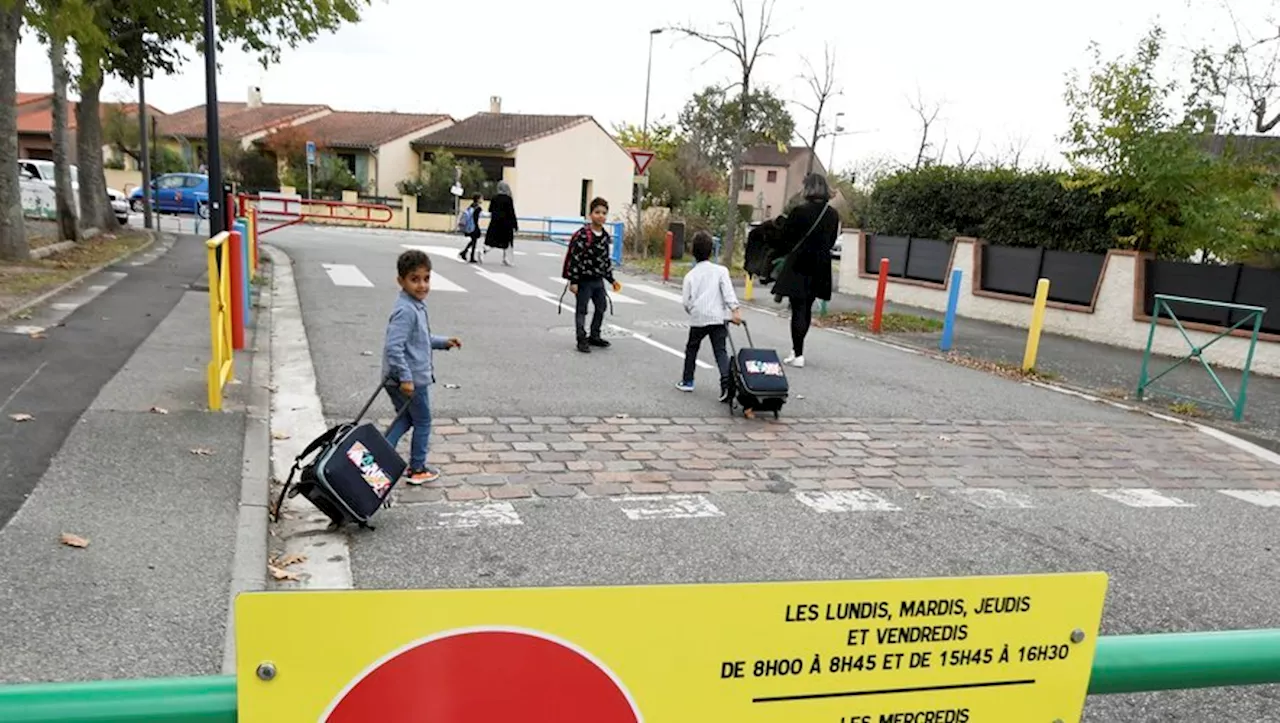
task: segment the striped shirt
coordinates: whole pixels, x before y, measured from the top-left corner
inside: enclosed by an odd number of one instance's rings
[[[690,316],[690,326],[703,326],[722,325],[729,317],[729,313],[739,305],[728,271],[725,267],[705,260],[696,264],[683,278],[683,304],[686,311]]]

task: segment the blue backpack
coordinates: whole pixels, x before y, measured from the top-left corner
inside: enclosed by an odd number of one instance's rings
[[[472,233],[476,230],[474,217],[472,207],[468,206],[461,211],[457,220],[457,227],[460,232],[467,235]]]

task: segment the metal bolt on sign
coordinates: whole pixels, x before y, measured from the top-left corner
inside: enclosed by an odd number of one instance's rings
[[[267,661],[261,663],[257,666],[256,673],[258,678],[264,681],[271,681],[277,676],[277,669],[274,663]]]
[[[1071,634],[1070,638],[1071,642],[1077,644],[1083,642],[1086,636],[1085,632],[1077,627]]]

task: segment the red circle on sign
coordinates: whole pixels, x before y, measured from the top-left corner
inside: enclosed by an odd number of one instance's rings
[[[641,717],[625,687],[604,665],[573,645],[533,631],[508,629],[474,629],[452,632],[413,643],[369,667],[339,695],[322,720],[326,723],[422,723],[490,723],[519,720],[523,723],[641,723]]]

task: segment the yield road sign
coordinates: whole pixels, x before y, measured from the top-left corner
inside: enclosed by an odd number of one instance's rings
[[[633,149],[629,151],[634,164],[636,175],[645,175],[655,155],[654,151]]]

